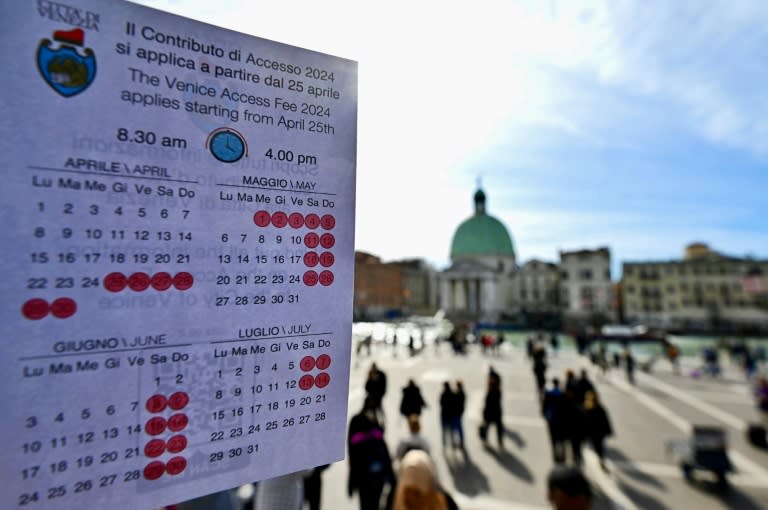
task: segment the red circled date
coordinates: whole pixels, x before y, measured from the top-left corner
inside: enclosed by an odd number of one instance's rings
[[[143,272],[137,272],[132,274],[128,278],[128,287],[132,290],[138,292],[144,291],[149,287],[150,283],[150,278],[148,274]]]
[[[314,380],[315,385],[319,388],[323,388],[327,386],[330,382],[330,375],[324,372],[322,372],[317,375]]]
[[[305,220],[305,226],[312,230],[317,229],[320,225],[320,218],[316,213],[311,213],[306,215]]]
[[[165,470],[165,464],[161,461],[154,461],[145,466],[143,473],[144,478],[148,480],[155,480],[160,478],[164,474]]]
[[[176,475],[181,473],[185,469],[187,465],[187,459],[181,456],[176,456],[169,459],[166,465],[166,472],[170,475]]]
[[[179,410],[184,408],[188,404],[190,399],[189,394],[185,392],[179,391],[172,394],[168,399],[168,404],[171,409],[175,410]]]
[[[318,254],[313,251],[309,251],[303,256],[303,260],[304,264],[308,267],[314,267],[318,264],[319,260]]]
[[[151,413],[159,413],[165,410],[167,404],[167,400],[165,396],[159,394],[155,394],[147,399],[145,406],[147,410]]]
[[[318,279],[319,283],[323,286],[329,286],[333,283],[334,279],[334,275],[331,271],[325,270],[319,274]]]
[[[327,354],[322,354],[317,357],[316,362],[316,367],[320,370],[326,370],[331,364],[332,358]]]
[[[173,280],[170,274],[166,272],[160,272],[153,275],[150,282],[152,287],[156,290],[160,291],[164,291],[170,288]]]
[[[319,263],[324,267],[329,267],[333,265],[335,261],[335,257],[334,257],[333,253],[327,251],[320,254],[319,259]]]
[[[152,439],[146,444],[144,448],[144,452],[145,456],[152,458],[158,457],[164,453],[166,448],[166,444],[164,440],[160,439]]]
[[[62,297],[53,301],[50,306],[50,311],[53,316],[60,319],[68,318],[75,314],[77,310],[77,303],[71,298]]]
[[[320,244],[321,244],[323,248],[328,249],[332,248],[335,244],[335,238],[332,234],[328,233],[324,233],[320,238]]]
[[[187,446],[188,442],[187,438],[183,435],[175,435],[168,439],[167,444],[167,451],[174,454],[183,451]]]
[[[189,421],[187,416],[182,413],[178,413],[171,416],[168,420],[168,429],[174,432],[178,432],[184,429],[187,425]]]
[[[314,357],[310,356],[306,356],[301,359],[301,360],[299,364],[301,370],[307,372],[312,370],[315,366],[315,361]]]
[[[309,270],[304,273],[303,277],[303,281],[305,285],[310,286],[315,286],[318,282],[318,275],[315,271]]]
[[[191,273],[187,272],[180,272],[175,274],[172,280],[172,284],[177,290],[184,291],[189,289],[193,286],[194,282],[194,278]]]
[[[49,306],[46,300],[38,298],[34,298],[25,302],[22,307],[22,312],[23,316],[30,320],[39,320],[47,316],[49,312]]]
[[[269,212],[264,210],[260,210],[255,213],[253,217],[254,224],[255,224],[259,227],[264,227],[268,226],[271,222],[271,216]]]
[[[288,217],[285,212],[280,211],[276,211],[278,212],[273,213],[271,219],[272,225],[278,228],[284,228],[288,223]]]
[[[154,436],[161,434],[166,430],[167,424],[165,418],[158,416],[150,419],[146,422],[144,429],[147,434]]]
[[[128,279],[123,273],[119,272],[113,272],[106,275],[103,280],[103,284],[106,290],[113,292],[120,292],[124,290],[128,284]]]
[[[304,243],[308,248],[313,249],[319,245],[320,241],[320,237],[314,232],[309,232],[311,233],[306,234],[304,238]]]
[[[329,230],[333,229],[336,223],[334,215],[326,214],[320,218],[320,224],[324,230]]]
[[[294,212],[289,215],[288,219],[288,223],[292,228],[296,229],[301,228],[304,224],[305,220],[302,214],[298,212]]]
[[[306,391],[312,388],[315,383],[315,378],[308,374],[303,376],[299,380],[299,389]]]

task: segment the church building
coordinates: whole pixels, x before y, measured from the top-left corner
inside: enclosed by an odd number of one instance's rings
[[[515,252],[511,236],[503,223],[487,213],[486,196],[481,188],[474,193],[474,214],[460,224],[452,238],[450,255],[451,265],[440,273],[440,305],[450,319],[486,322],[498,322],[503,315],[516,312],[519,308],[517,282],[517,269]]]

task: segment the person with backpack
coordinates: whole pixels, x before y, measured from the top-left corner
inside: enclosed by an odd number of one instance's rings
[[[595,391],[589,391],[585,394],[584,407],[584,425],[586,438],[588,439],[599,459],[601,467],[606,471],[604,442],[606,438],[613,435],[613,431],[609,417],[606,410],[601,403]]]
[[[391,458],[384,437],[384,426],[379,420],[377,409],[380,401],[369,395],[365,400],[362,410],[351,419],[347,439],[349,465],[348,494],[351,498],[356,491],[359,496],[360,510],[379,510],[381,497],[385,487],[394,485],[394,477]]]
[[[419,416],[415,414],[408,415],[408,421],[409,435],[401,440],[398,444],[395,450],[396,460],[401,461],[404,456],[408,451],[416,449],[425,451],[427,454],[431,454],[429,443],[425,437],[421,433],[421,428]]]

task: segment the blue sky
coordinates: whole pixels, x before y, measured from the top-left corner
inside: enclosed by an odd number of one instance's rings
[[[692,1],[482,2],[462,3],[393,1],[376,8],[348,0],[257,3],[247,1],[158,0],[141,3],[250,34],[359,61],[359,100],[356,247],[385,258],[425,257],[441,269],[447,264],[451,237],[457,225],[472,213],[472,195],[479,176],[487,193],[489,211],[509,227],[521,262],[535,257],[556,262],[559,251],[609,245],[617,270],[623,260],[679,258],[686,243],[703,240],[722,252],[768,258],[768,115],[768,69],[764,56],[768,43],[768,1]]]

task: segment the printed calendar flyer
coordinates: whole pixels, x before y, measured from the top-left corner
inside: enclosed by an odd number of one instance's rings
[[[0,84],[5,106],[0,126],[2,137],[2,311],[0,317],[0,425],[2,432],[2,508],[154,508],[344,458],[352,311],[356,160],[357,66],[356,62],[234,32],[118,0],[14,1],[3,10],[0,56],[7,73]]]

